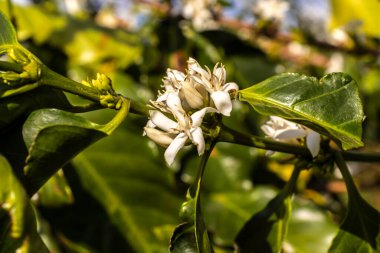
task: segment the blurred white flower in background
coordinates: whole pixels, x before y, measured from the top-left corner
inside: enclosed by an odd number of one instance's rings
[[[259,18],[270,21],[270,20],[278,22],[282,21],[285,17],[287,11],[289,10],[290,6],[288,2],[283,0],[259,0],[254,4],[253,9],[254,14],[258,16]]]
[[[315,157],[318,155],[320,148],[320,134],[300,124],[295,123],[276,116],[270,116],[270,120],[265,123],[261,128],[267,136],[276,140],[293,143],[299,143],[298,139],[306,138],[306,145],[310,152],[313,157]]]
[[[237,84],[233,83],[225,83],[226,77],[226,72],[224,66],[218,63],[215,66],[212,73],[208,68],[203,69],[195,59],[189,57],[188,64],[188,68],[186,73],[172,69],[168,69],[163,80],[163,91],[159,92],[157,99],[151,102],[151,107],[149,120],[144,129],[144,134],[148,136],[151,140],[164,147],[167,148],[164,156],[166,161],[170,166],[174,161],[179,150],[184,146],[191,143],[197,147],[198,154],[203,155],[205,148],[205,141],[201,127],[204,117],[209,113],[219,113],[229,117],[232,107],[231,96],[230,92],[237,92],[238,88]]]
[[[200,31],[209,29],[213,29],[217,27],[217,23],[214,20],[212,9],[217,5],[217,1],[213,0],[183,0],[182,3],[183,6],[182,11],[182,15],[187,19],[191,20],[194,28]]]

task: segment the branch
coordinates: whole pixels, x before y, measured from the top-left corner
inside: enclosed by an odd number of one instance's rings
[[[226,126],[222,126],[218,137],[218,141],[223,142],[232,143],[263,149],[286,153],[303,156],[303,157],[308,159],[312,159],[310,152],[306,147],[299,145],[292,144],[276,141],[266,138],[251,135],[239,132]],[[363,152],[345,151],[341,151],[336,149],[332,149],[331,152],[340,153],[343,158],[347,161],[372,162],[380,162],[380,153],[369,153]]]

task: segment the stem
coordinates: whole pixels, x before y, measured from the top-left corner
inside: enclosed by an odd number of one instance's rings
[[[349,196],[360,196],[360,195],[353,180],[353,179],[345,161],[341,153],[342,152],[334,152],[335,163],[336,163],[342,175],[346,185]],[[349,198],[349,200],[351,199],[353,198]]]
[[[124,121],[129,111],[130,107],[130,102],[129,100],[124,98],[119,98],[122,99],[122,104],[120,109],[111,121],[110,121],[101,129],[104,131],[109,135]]]
[[[193,197],[197,194],[195,194],[197,191],[197,187],[201,187],[200,186],[201,180],[203,176],[208,159],[216,143],[215,142],[211,142],[209,146],[209,148],[206,148],[205,153],[201,156],[201,160],[199,165],[198,168],[197,175],[195,179],[193,184],[191,185],[189,190],[192,197]]]
[[[23,67],[20,65],[19,64],[5,61],[0,61],[0,71],[12,71],[18,73],[22,73],[23,71]]]
[[[131,101],[130,108],[130,112],[136,114],[138,114],[144,116],[149,117],[149,110],[148,106],[144,104],[137,101],[129,100]]]
[[[300,155],[306,158],[311,158],[310,152],[307,148],[303,146],[286,143],[272,140],[265,138],[254,136],[236,131],[225,126],[222,126],[222,128],[218,138],[218,141],[238,144],[263,149],[270,150],[298,155]],[[370,162],[380,162],[380,153],[373,153],[358,152],[348,151],[332,150],[332,151],[341,153],[342,157],[347,161]]]
[[[42,73],[42,77],[40,81],[41,85],[49,86],[55,88],[75,94],[83,97],[95,102],[99,103],[100,99],[100,93],[95,89],[82,84],[65,77],[53,71],[46,67],[47,66],[41,65]]]
[[[189,189],[190,196],[194,199],[195,202],[193,218],[195,230],[195,237],[198,250],[199,253],[209,253],[213,252],[208,236],[206,226],[203,219],[201,211],[200,193],[201,189],[201,183],[202,179],[208,159],[216,143],[216,142],[212,141],[207,144],[205,152],[202,156],[198,169],[196,178],[194,182]]]
[[[304,157],[311,158],[311,154],[307,148],[302,146],[271,140],[265,138],[254,136],[239,132],[233,129],[229,128],[225,126],[222,126],[221,131],[218,138],[218,141],[224,142],[241,144],[242,145],[254,147],[262,149],[270,150],[287,153],[298,155],[300,155]]]
[[[372,153],[360,152],[347,151],[343,151],[341,152],[344,159],[344,160],[349,161],[368,162],[380,162],[380,154],[378,153],[370,152]]]

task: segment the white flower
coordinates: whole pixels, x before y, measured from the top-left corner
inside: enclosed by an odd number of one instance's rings
[[[237,84],[232,82],[228,83],[225,83],[226,77],[226,71],[223,65],[216,64],[212,73],[208,68],[207,70],[203,69],[195,59],[189,57],[188,64],[189,74],[192,79],[197,83],[203,85],[205,89],[209,92],[213,103],[217,110],[222,114],[229,117],[232,109],[232,105],[230,96],[229,92],[234,90],[236,91],[239,89]]]
[[[234,83],[229,83],[225,84],[226,72],[222,65],[216,64],[212,73],[208,70],[201,68],[196,60],[190,58],[188,61],[188,68],[186,74],[180,71],[168,69],[166,75],[163,79],[163,91],[159,92],[157,99],[151,102],[151,106],[155,109],[150,111],[150,118],[144,129],[144,134],[158,144],[166,148],[165,155],[166,162],[171,166],[179,150],[186,144],[193,143],[197,148],[198,154],[203,155],[205,148],[205,141],[201,127],[204,116],[208,113],[220,113],[224,115],[229,116],[232,109],[232,105],[229,91],[238,90],[238,86]]]
[[[189,139],[197,148],[198,154],[203,155],[205,148],[205,143],[202,130],[201,129],[202,120],[206,113],[217,111],[213,108],[207,107],[195,112],[190,116],[183,110],[180,99],[176,93],[169,93],[166,100],[168,108],[172,113],[176,121],[171,119],[161,112],[157,110],[150,111],[150,118],[144,130],[147,136],[157,143],[167,148],[164,155],[166,162],[170,165],[173,163],[178,152],[186,143]]]
[[[304,138],[306,137],[306,145],[310,152],[313,157],[315,157],[318,155],[320,148],[320,134],[306,127],[284,119],[280,117],[274,116],[270,116],[270,120],[264,125],[261,128],[267,136],[277,140],[281,140],[291,142],[297,141],[297,139]]]

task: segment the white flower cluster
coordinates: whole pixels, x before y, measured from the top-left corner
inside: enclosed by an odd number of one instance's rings
[[[151,105],[154,110],[149,110],[150,118],[143,132],[152,140],[163,147],[167,148],[164,155],[166,162],[171,166],[179,150],[186,144],[192,142],[197,148],[198,154],[203,155],[205,148],[205,141],[201,127],[203,119],[207,113],[219,113],[228,117],[232,109],[232,105],[229,91],[237,91],[238,87],[236,83],[225,83],[226,73],[224,66],[220,64],[216,64],[212,72],[207,67],[204,70],[195,59],[189,57],[188,66],[186,74],[176,70],[168,69],[163,81],[164,90],[159,93],[158,97],[155,101],[151,101]]]
[[[295,123],[276,116],[271,116],[269,121],[265,122],[267,123],[261,127],[261,128],[267,136],[272,138],[276,140],[288,142],[298,143],[300,138],[306,138],[306,145],[310,152],[313,157],[315,157],[318,155],[320,148],[320,134],[300,124]]]

